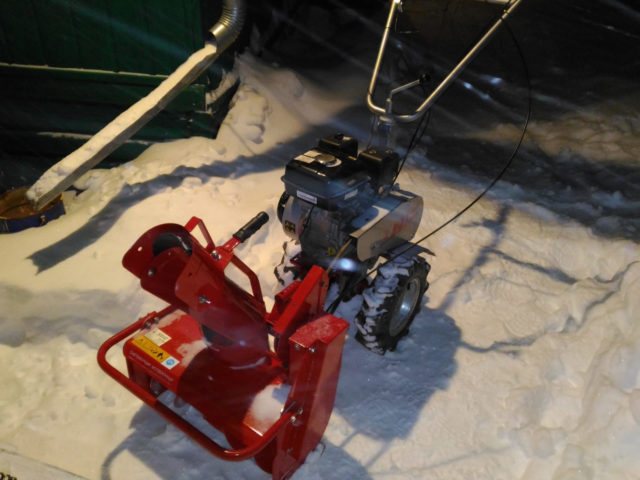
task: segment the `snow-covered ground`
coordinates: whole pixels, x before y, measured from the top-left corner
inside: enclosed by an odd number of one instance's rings
[[[522,154],[510,175],[468,213],[426,243],[433,252],[430,286],[410,333],[396,351],[380,357],[365,350],[348,335],[336,406],[320,450],[295,474],[295,479],[538,479],[571,480],[640,478],[640,264],[638,204],[628,199],[637,189],[625,175],[607,176],[606,189],[600,183],[610,161],[636,172],[640,145],[637,97],[551,118],[533,119]],[[258,272],[268,297],[274,293],[273,266],[279,261],[284,235],[275,217],[275,206],[282,190],[282,168],[292,155],[311,147],[319,136],[340,130],[367,139],[369,120],[361,105],[367,83],[363,75],[342,75],[337,91],[325,79],[331,72],[301,74],[267,65],[246,54],[237,64],[242,83],[217,140],[195,138],[151,147],[135,161],[110,170],[92,170],[77,183],[83,194],[65,193],[66,215],[44,227],[0,237],[0,250],[4,253],[0,282],[0,468],[22,480],[35,478],[28,459],[49,465],[40,478],[72,478],[68,472],[87,479],[258,479],[267,477],[251,462],[225,463],[208,455],[99,370],[94,357],[101,342],[128,323],[159,305],[120,264],[122,255],[144,230],[163,222],[185,223],[193,214],[202,218],[220,242],[261,209],[270,213],[272,221],[237,251],[244,261]],[[426,208],[418,237],[444,222],[475,197],[488,181],[469,168],[452,169],[430,159],[430,141],[415,149],[399,180],[403,187],[424,196]],[[518,133],[508,121],[476,129],[463,137],[510,150]],[[596,165],[588,203],[582,190],[555,174],[572,168],[576,156]],[[357,307],[357,298],[337,311],[349,317]],[[591,180],[583,169],[573,177],[581,185]],[[115,353],[111,360],[122,368],[123,360]],[[536,182],[536,175],[554,181]]]

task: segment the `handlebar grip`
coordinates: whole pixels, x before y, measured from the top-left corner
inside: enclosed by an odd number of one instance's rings
[[[266,212],[262,211],[232,235],[241,242],[245,241],[258,231],[262,226],[268,222],[269,218],[268,214]]]

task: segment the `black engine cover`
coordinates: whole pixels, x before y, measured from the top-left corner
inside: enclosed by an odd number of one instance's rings
[[[290,195],[329,211],[366,207],[375,201],[374,197],[393,182],[399,163],[398,155],[390,151],[379,151],[371,149],[362,152],[358,155],[358,144],[356,139],[340,134],[321,139],[317,147],[296,157],[287,164],[283,179],[286,193]]]

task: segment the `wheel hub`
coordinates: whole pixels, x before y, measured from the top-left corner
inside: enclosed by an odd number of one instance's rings
[[[398,307],[390,322],[390,334],[393,336],[397,335],[403,331],[411,317],[412,312],[414,311],[420,296],[420,283],[418,278],[411,278],[402,293],[402,297],[398,300]]]

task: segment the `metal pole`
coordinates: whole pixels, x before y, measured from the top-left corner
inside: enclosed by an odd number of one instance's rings
[[[372,97],[375,90],[379,74],[379,72],[383,59],[389,35],[396,11],[401,4],[401,0],[391,0],[391,5],[384,31],[379,51],[377,56],[368,91],[367,98],[367,104],[371,111],[376,114],[385,114],[385,109],[374,104]]]
[[[401,0],[392,0],[392,4],[389,16],[372,76],[367,97],[367,104],[370,110],[375,114],[380,115],[385,114],[392,117],[397,121],[405,123],[412,122],[420,118],[423,113],[427,111],[444,92],[457,78],[468,65],[486,45],[495,34],[501,25],[516,9],[523,0],[514,0],[503,12],[493,25],[487,30],[483,36],[469,51],[414,112],[410,114],[396,114],[392,112],[386,112],[384,108],[374,104],[372,97],[378,78],[378,74],[388,39],[389,29],[397,8],[397,4]]]

